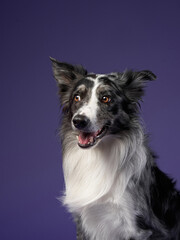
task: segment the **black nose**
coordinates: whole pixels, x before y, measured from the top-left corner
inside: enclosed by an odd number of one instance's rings
[[[82,115],[76,115],[73,119],[73,123],[76,128],[80,130],[82,130],[87,127],[90,121],[86,116]]]

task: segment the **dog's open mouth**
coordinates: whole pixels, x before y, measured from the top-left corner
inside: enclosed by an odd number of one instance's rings
[[[107,127],[104,127],[99,130],[95,132],[84,132],[80,131],[78,138],[78,145],[82,148],[88,148],[94,146],[98,141],[100,139],[105,135],[107,131]]]

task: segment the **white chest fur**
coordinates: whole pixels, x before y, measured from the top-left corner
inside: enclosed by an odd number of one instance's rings
[[[82,225],[85,230],[91,238],[90,239],[102,240],[106,240],[129,239],[132,237],[138,236],[136,232],[134,204],[128,193],[124,193],[118,205],[111,202],[99,202],[90,206],[84,207],[81,212],[81,217]]]
[[[81,217],[83,227],[93,240],[110,240],[108,239],[116,240],[120,235],[122,239],[127,239],[133,236],[136,236],[135,216],[134,203],[131,195],[128,191],[127,185],[134,172],[136,172],[134,168],[134,162],[139,161],[139,168],[143,167],[145,163],[145,155],[143,147],[137,156],[135,149],[138,147],[133,145],[129,142],[123,143],[116,139],[106,139],[106,141],[102,141],[96,148],[87,150],[81,149],[76,145],[72,146],[64,155],[63,166],[66,189],[64,196],[64,203],[68,208],[70,212],[78,213]]]

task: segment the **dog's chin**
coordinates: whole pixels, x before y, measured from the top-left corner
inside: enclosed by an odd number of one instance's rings
[[[77,137],[78,141],[78,145],[80,148],[87,149],[91,148],[97,145],[102,138],[106,135],[108,128],[108,127],[103,126],[105,127],[103,127],[97,131],[95,132],[86,132],[80,131],[78,136]]]

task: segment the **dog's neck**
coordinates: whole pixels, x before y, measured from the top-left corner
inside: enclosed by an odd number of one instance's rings
[[[76,143],[70,146],[72,147],[64,151],[63,166],[65,182],[66,187],[63,201],[65,205],[67,205],[70,212],[79,212],[81,208],[94,202],[101,201],[110,201],[118,203],[119,199],[123,194],[129,182],[132,177],[138,181],[140,174],[146,163],[146,149],[143,144],[144,140],[144,136],[140,130],[139,133],[123,139],[119,139],[111,136],[104,138],[95,148],[89,149],[81,149]]]

